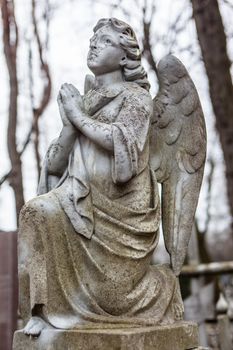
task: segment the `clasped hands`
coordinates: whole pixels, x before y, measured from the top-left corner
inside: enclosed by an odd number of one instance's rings
[[[68,84],[66,83],[62,85],[58,95],[57,100],[61,117],[64,126],[74,126],[74,121],[79,119],[83,114],[84,107],[83,106],[83,101],[80,93],[72,84]]]

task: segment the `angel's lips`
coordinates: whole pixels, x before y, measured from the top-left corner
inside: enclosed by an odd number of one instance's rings
[[[94,59],[98,57],[98,54],[94,52],[90,52],[88,55],[88,59]]]

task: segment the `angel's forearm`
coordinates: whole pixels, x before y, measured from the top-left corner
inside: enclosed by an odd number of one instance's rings
[[[113,152],[113,146],[112,129],[111,125],[93,120],[84,113],[80,113],[82,114],[78,117],[74,117],[72,118],[72,122],[81,132],[83,134],[89,139],[103,148],[111,152]]]
[[[48,173],[52,175],[58,175],[62,174],[66,167],[68,162],[68,158],[70,153],[72,149],[77,136],[77,132],[73,127],[65,126],[62,130],[58,138],[52,145],[49,151],[48,156]]]

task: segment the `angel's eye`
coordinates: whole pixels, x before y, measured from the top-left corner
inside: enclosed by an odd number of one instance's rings
[[[106,41],[105,41],[107,44],[111,44],[111,40],[110,39],[106,39]]]

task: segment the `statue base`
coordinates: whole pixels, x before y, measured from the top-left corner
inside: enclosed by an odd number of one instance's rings
[[[63,350],[67,349],[72,350],[156,350],[189,350],[198,348],[198,328],[195,323],[187,322],[181,322],[173,325],[165,326],[142,327],[128,328],[119,326],[115,327],[101,328],[96,329],[84,328],[69,330],[45,329],[38,338],[29,337],[24,334],[22,330],[14,332],[13,350]]]

